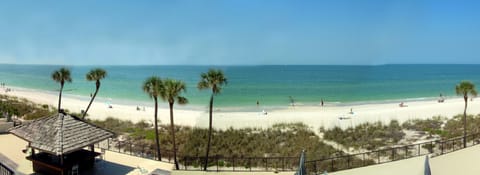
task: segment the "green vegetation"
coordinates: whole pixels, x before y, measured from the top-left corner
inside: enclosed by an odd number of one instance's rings
[[[320,139],[309,127],[304,124],[298,123],[293,124],[277,124],[267,129],[252,128],[219,130],[213,129],[212,132],[215,136],[212,140],[212,155],[226,156],[230,157],[234,156],[239,157],[263,157],[267,156],[271,157],[280,156],[298,156],[300,150],[305,149],[309,158],[325,158],[335,154],[344,154],[339,152],[332,147],[325,144]],[[135,124],[129,121],[124,121],[112,118],[108,118],[104,121],[94,120],[90,121],[97,125],[111,130],[121,135],[127,135],[127,140],[136,141],[144,140],[141,142],[153,143],[154,139],[154,131],[150,124],[144,122],[140,122]],[[208,136],[208,129],[177,126],[175,128],[177,134],[178,148],[180,157],[187,156],[202,156],[207,145],[205,141]],[[172,145],[171,137],[168,133],[169,129],[169,125],[160,125],[159,133],[166,136],[161,138],[161,144],[168,147]]]
[[[447,132],[446,131],[442,129],[442,125],[447,119],[444,117],[439,116],[435,116],[430,119],[417,119],[409,120],[403,123],[402,126],[403,129],[415,131],[422,131],[430,133],[430,137],[433,135],[438,135],[443,137],[446,136]]]
[[[370,150],[374,150],[382,147],[394,145],[403,138],[405,134],[402,129],[398,121],[392,120],[389,125],[384,125],[380,122],[372,123],[367,123],[359,125],[353,128],[348,128],[345,130],[343,130],[338,127],[336,127],[330,130],[326,130],[320,129],[324,134],[325,139],[334,141],[347,147],[347,148],[352,147],[356,149],[360,148]]]
[[[434,130],[441,130],[441,126],[446,119],[446,118],[440,116],[436,116],[429,119],[417,119],[409,120],[403,123],[402,125],[403,129],[418,131],[428,131],[433,129]]]
[[[451,119],[447,121],[443,130],[446,132],[443,137],[445,139],[462,136],[463,134],[463,120],[462,122],[463,115],[460,114],[455,116]],[[480,126],[480,114],[476,114],[478,115],[467,115],[466,119],[468,120],[467,126],[466,127],[468,132],[472,134],[476,133],[480,133],[480,128],[477,126]]]
[[[4,95],[0,95],[0,100],[1,98],[0,105],[0,116],[3,116],[3,113],[7,114],[8,112],[7,118],[9,118],[8,121],[11,121],[11,116],[14,115],[21,117],[26,120],[31,120],[47,116],[52,116],[55,112],[53,108],[45,104],[43,105],[36,104],[25,99],[20,99],[16,97],[12,97]]]

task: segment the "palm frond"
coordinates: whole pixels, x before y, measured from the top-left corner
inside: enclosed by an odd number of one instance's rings
[[[189,102],[187,98],[179,96],[180,97],[177,97],[178,104],[183,105],[187,104]]]
[[[202,73],[201,75],[201,79],[197,85],[197,88],[201,90],[204,89],[212,89],[212,93],[215,94],[219,94],[221,91],[223,86],[227,84],[227,79],[224,74],[223,71],[215,69],[208,69],[210,70],[206,73]]]
[[[163,82],[163,91],[160,93],[161,97],[164,101],[168,101],[169,103],[173,103],[177,100],[178,102],[178,97],[180,97],[180,94],[184,92],[186,92],[186,86],[184,82],[179,80],[171,79],[165,79]]]
[[[96,68],[91,70],[86,74],[86,79],[89,81],[98,81],[106,77],[107,76],[107,72],[103,69],[100,68]]]
[[[465,81],[461,81],[460,84],[456,85],[455,90],[457,95],[462,95],[466,97],[469,95],[476,96],[477,94],[477,90],[476,92],[475,86],[472,82],[463,80]]]
[[[52,79],[57,82],[61,83],[66,82],[72,82],[70,71],[68,68],[63,67],[58,70],[54,71],[52,74]]]
[[[156,76],[152,76],[152,77],[147,78],[143,84],[142,88],[145,93],[151,98],[158,97],[163,88],[163,84],[162,79]]]

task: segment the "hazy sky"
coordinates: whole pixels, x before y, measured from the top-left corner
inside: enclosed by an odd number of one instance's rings
[[[163,1],[82,0],[76,1],[2,0],[0,4],[0,63],[33,64],[110,64],[209,65],[308,64],[368,64],[423,63],[443,63],[480,64],[480,1],[400,0],[393,1],[383,0],[352,0],[348,1],[338,0],[325,1],[317,0],[264,0],[217,0]]]

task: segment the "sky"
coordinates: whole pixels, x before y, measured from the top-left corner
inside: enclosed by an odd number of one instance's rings
[[[27,64],[96,65],[308,65],[370,65],[393,64],[480,64],[480,1],[404,0],[391,1],[387,0],[301,0],[191,0],[187,1],[107,0],[98,1],[94,0],[68,1],[4,0],[0,2],[0,63]]]

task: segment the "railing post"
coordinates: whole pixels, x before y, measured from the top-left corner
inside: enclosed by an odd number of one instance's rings
[[[219,159],[218,155],[214,156],[216,157],[216,167],[218,173],[219,170]],[[207,166],[208,166],[208,165],[207,164]]]
[[[347,158],[347,169],[350,169],[350,155],[348,155]]]
[[[183,166],[184,164],[184,169],[187,170],[187,165],[188,167],[187,163],[186,156],[184,156],[184,162]]]
[[[441,145],[441,155],[443,155],[444,151],[444,142],[442,140]]]
[[[452,140],[452,146],[453,144],[452,148],[453,146],[453,151],[455,151],[455,142],[456,141]]]
[[[420,145],[422,144],[418,144],[418,152],[417,156],[418,156],[422,155],[420,153],[421,149]]]
[[[249,168],[250,172],[252,168],[251,162],[251,158],[247,159],[250,160],[248,162]]]
[[[264,158],[265,162],[265,168],[267,172],[268,170],[268,162],[267,164],[268,158]]]
[[[334,171],[334,159],[330,159],[332,160],[331,163],[331,171]]]
[[[286,158],[282,159],[282,171],[285,171],[285,159]]]
[[[408,146],[405,146],[405,159],[409,157],[408,154]]]
[[[130,155],[132,155],[132,143],[130,141],[129,145],[130,151]]]
[[[392,151],[392,160],[395,160],[395,148],[393,148]]]
[[[362,166],[365,166],[365,153],[361,154],[363,155],[362,162]]]
[[[235,155],[232,159],[232,163],[233,171],[235,171]]]
[[[380,151],[377,151],[377,164],[381,163],[380,162]]]

